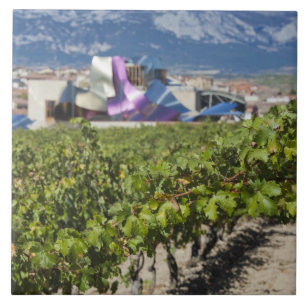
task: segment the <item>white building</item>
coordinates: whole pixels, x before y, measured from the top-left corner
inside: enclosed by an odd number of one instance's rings
[[[271,104],[278,103],[288,103],[290,100],[289,96],[278,96],[276,97],[271,97],[266,99],[267,104],[268,103],[273,103]]]
[[[33,126],[38,127],[45,127],[54,122],[54,113],[55,107],[64,89],[67,85],[67,80],[28,80],[28,116],[31,120],[35,120]]]
[[[259,97],[256,95],[248,95],[244,96],[245,101],[248,103],[255,103],[259,101]]]
[[[199,99],[199,95],[197,95],[197,91],[193,88],[188,86],[169,86],[166,88],[168,88],[178,101],[182,103],[185,107],[192,111],[196,110],[197,103],[198,105],[197,99]]]

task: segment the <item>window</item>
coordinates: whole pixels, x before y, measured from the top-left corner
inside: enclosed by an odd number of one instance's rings
[[[47,100],[45,105],[46,107],[45,106],[46,114],[46,119],[49,119],[54,118],[55,102],[56,101],[51,100]]]

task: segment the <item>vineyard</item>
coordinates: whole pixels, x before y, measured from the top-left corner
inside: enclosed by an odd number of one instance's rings
[[[18,130],[13,132],[12,161],[12,294],[52,294],[61,289],[63,294],[71,294],[74,285],[82,293],[93,287],[100,293],[113,294],[122,282],[131,288],[131,294],[142,294],[142,282],[139,275],[144,263],[144,256],[152,258],[151,270],[153,279],[149,293],[153,293],[156,270],[155,259],[157,245],[162,246],[166,249],[171,288],[178,284],[178,266],[172,251],[192,243],[191,258],[205,257],[215,244],[219,235],[224,232],[230,233],[237,220],[241,217],[257,218],[261,216],[284,224],[296,220],[296,101],[287,105],[273,107],[264,117],[233,124],[206,121],[199,125],[179,123],[172,125],[159,125],[155,127],[94,129],[86,120],[78,118],[72,120],[74,129],[59,126],[53,129],[44,129],[33,131]],[[132,259],[128,273],[123,273],[120,266],[128,259]],[[206,248],[200,252],[200,237],[206,237]]]

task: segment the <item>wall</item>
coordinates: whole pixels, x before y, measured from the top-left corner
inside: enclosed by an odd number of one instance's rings
[[[176,99],[189,109],[192,111],[195,111],[198,97],[197,92],[193,89],[189,89],[183,90],[185,89],[180,89],[170,88],[169,86],[169,88],[174,96],[176,97]]]
[[[57,102],[62,92],[67,85],[67,80],[29,80],[28,85],[28,117],[33,120],[37,121],[41,125],[47,125],[45,115],[46,117],[45,102],[47,100],[54,100]]]

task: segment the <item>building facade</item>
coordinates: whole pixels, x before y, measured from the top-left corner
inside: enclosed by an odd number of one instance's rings
[[[199,102],[200,97],[199,92],[191,88],[182,86],[183,87],[169,87],[172,93],[178,101],[179,101],[186,107],[192,111],[194,111],[196,110],[196,106],[199,105],[200,101]]]
[[[64,89],[67,85],[67,80],[29,80],[28,85],[28,116],[31,120],[35,120],[36,123],[41,126],[46,126],[55,122],[54,115],[56,105]]]

